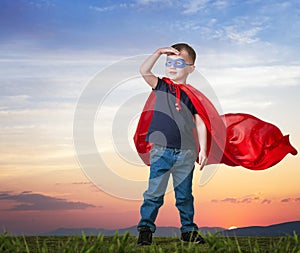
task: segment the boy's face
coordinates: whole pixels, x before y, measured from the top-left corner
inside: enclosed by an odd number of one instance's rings
[[[165,70],[167,77],[168,77],[172,80],[177,83],[186,83],[187,76],[194,71],[195,67],[192,62],[188,54],[185,50],[181,50],[179,55],[171,54],[173,55],[168,55],[167,58],[169,58],[169,62],[167,59],[167,65]],[[176,68],[176,66],[175,60],[179,60],[177,61],[176,61],[178,64]],[[187,66],[184,66],[186,62]],[[184,65],[182,67],[181,63],[182,64]]]

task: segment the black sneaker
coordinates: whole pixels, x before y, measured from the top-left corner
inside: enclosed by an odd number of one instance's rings
[[[151,228],[144,226],[146,227],[141,227],[139,230],[139,235],[137,244],[140,245],[151,245],[152,243],[152,233],[150,229]]]
[[[191,231],[187,232],[181,234],[181,241],[186,242],[192,242],[197,244],[201,244],[205,243],[205,241],[198,232],[198,231],[193,230],[195,231]]]

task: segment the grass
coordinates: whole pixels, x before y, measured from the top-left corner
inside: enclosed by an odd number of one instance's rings
[[[226,237],[216,236],[211,234],[207,235],[203,235],[207,243],[201,245],[197,245],[190,243],[184,243],[180,242],[178,237],[154,237],[152,246],[136,246],[137,238],[127,233],[120,237],[117,232],[114,236],[104,236],[99,234],[98,236],[87,236],[83,234],[79,236],[12,236],[5,232],[3,235],[0,235],[0,253],[17,253],[21,252],[28,253],[92,253],[121,253],[130,252],[153,253],[173,252],[180,253],[189,253],[204,252],[208,253],[227,252],[242,253],[246,252],[255,253],[265,253],[269,252],[276,253],[300,253],[300,244],[298,235],[279,237]]]

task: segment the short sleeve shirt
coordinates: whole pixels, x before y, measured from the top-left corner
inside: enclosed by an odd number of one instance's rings
[[[147,141],[163,146],[171,148],[184,149],[195,149],[195,142],[193,130],[196,127],[193,119],[193,115],[198,113],[197,112],[191,101],[184,91],[180,90],[180,96],[181,110],[177,111],[175,106],[176,100],[176,93],[174,88],[161,79],[159,77],[157,85],[154,90],[156,97],[153,116],[148,130]]]

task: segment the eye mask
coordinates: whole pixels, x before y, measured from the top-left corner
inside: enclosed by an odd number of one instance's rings
[[[176,59],[172,59],[168,57],[167,56],[167,60],[165,66],[169,67],[174,66],[176,68],[183,68],[187,66],[191,66],[194,64],[187,64],[184,59],[180,58]]]

